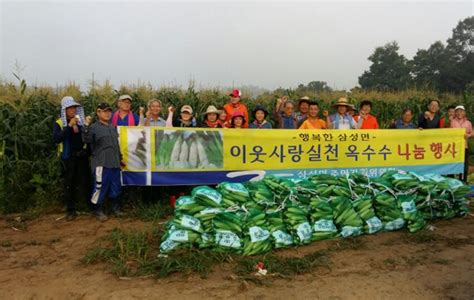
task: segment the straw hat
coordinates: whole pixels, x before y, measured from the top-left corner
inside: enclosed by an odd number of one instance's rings
[[[340,97],[334,105],[333,103],[333,107],[343,106],[350,107],[351,107],[351,103],[350,105],[347,99],[348,98],[342,97],[341,97],[341,99]]]

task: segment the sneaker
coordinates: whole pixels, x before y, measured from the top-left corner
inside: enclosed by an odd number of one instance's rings
[[[104,222],[108,220],[108,217],[101,211],[97,211],[95,212],[96,218],[97,220],[101,222]]]
[[[72,220],[76,219],[77,215],[77,213],[75,212],[68,212],[66,216],[66,221],[74,221]]]

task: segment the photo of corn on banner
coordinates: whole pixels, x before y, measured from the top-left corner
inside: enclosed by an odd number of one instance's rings
[[[182,128],[136,127],[120,126],[119,130],[121,151],[125,165],[122,174],[124,185],[183,185],[216,184],[223,181],[240,182],[263,177],[265,175],[275,175],[293,178],[305,178],[315,174],[348,175],[354,173],[360,173],[373,177],[379,176],[387,170],[396,169],[416,172],[423,174],[462,174],[465,151],[464,129],[410,130],[286,130]]]

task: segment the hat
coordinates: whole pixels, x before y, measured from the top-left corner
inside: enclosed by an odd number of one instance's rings
[[[66,96],[62,98],[61,103],[61,108],[64,109],[74,106],[81,106],[80,104],[75,101],[73,97],[69,96]]]
[[[206,116],[207,114],[214,113],[219,115],[222,112],[215,107],[216,106],[211,105],[207,107],[206,112],[202,115]]]
[[[189,114],[193,114],[193,110],[191,106],[187,105],[183,105],[185,106],[182,106],[181,111],[181,113],[186,112],[191,113]]]
[[[103,111],[109,110],[112,111],[112,110],[111,106],[107,103],[103,102],[99,104],[96,109],[101,109]]]
[[[342,97],[337,100],[337,101],[333,106],[333,107],[344,106],[349,107],[350,105],[347,99],[348,98]]]
[[[243,112],[239,111],[235,111],[232,116],[232,124],[234,120],[237,117],[242,117],[243,121],[244,124],[246,122],[245,115],[244,116]]]
[[[310,102],[310,98],[306,96],[304,96],[300,98],[298,102],[298,106],[302,105],[300,104],[305,102],[309,104]]]
[[[234,97],[241,97],[241,91],[237,89],[234,89],[230,95],[229,93],[229,96]]]
[[[455,107],[455,110],[461,109],[461,110],[465,111],[465,107],[463,105],[459,105]]]
[[[264,112],[265,118],[268,116],[268,112],[263,106],[259,105],[257,105],[252,111],[252,116],[256,117],[255,116],[256,112],[259,111],[259,110]]]
[[[118,100],[119,101],[127,100],[127,99],[131,101],[132,101],[132,97],[130,95],[124,94],[125,95],[121,95]]]
[[[79,103],[75,101],[73,97],[69,96],[66,96],[62,98],[61,103],[61,108],[60,117],[64,126],[67,126],[68,122],[67,123],[66,109],[70,107],[76,107],[76,114],[79,115],[79,120],[78,124],[82,126],[82,120],[84,120],[84,111],[83,107]]]
[[[349,107],[349,108],[354,111],[357,111],[356,107],[354,106],[356,105],[351,104],[347,106]]]

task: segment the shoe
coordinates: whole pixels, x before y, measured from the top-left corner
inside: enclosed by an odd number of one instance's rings
[[[76,219],[77,215],[77,213],[75,212],[68,212],[66,215],[66,221],[74,221],[72,220]]]
[[[95,212],[96,218],[97,220],[101,222],[104,222],[108,220],[108,217],[101,211],[97,211]]]
[[[124,217],[125,215],[125,213],[118,209],[115,210],[114,209],[112,213],[117,217]]]

